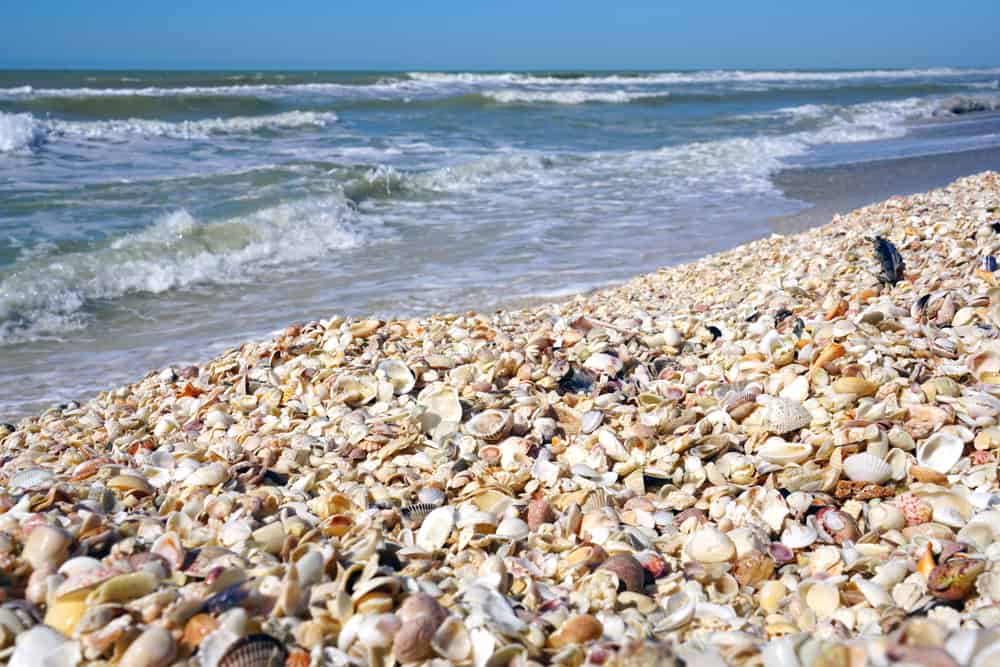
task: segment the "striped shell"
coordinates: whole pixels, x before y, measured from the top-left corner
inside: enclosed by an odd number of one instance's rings
[[[843,471],[851,481],[881,484],[887,481],[892,473],[892,468],[888,463],[878,457],[866,452],[862,452],[848,457],[843,463]]]
[[[216,667],[283,667],[287,656],[287,651],[283,644],[275,638],[265,634],[251,634],[236,641],[228,647],[217,663]]]
[[[811,414],[800,402],[783,398],[773,398],[767,404],[765,412],[765,426],[768,431],[781,435],[803,428],[809,425],[812,420]]]
[[[404,519],[416,526],[420,525],[423,521],[425,517],[438,507],[438,505],[427,503],[417,503],[404,506],[400,511]]]
[[[469,434],[487,441],[495,442],[500,440],[508,434],[512,425],[512,420],[509,412],[495,409],[488,409],[472,417],[465,425],[465,430]]]

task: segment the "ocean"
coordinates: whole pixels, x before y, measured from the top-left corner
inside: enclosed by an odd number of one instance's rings
[[[466,73],[59,71],[0,71],[0,419],[8,420],[132,380],[168,363],[197,362],[246,340],[263,338],[293,322],[344,314],[409,315],[439,311],[488,310],[528,299],[572,294],[694,258],[762,236],[828,220],[831,211],[936,184],[944,165],[1000,169],[1000,69],[942,69],[863,71],[725,71]]]

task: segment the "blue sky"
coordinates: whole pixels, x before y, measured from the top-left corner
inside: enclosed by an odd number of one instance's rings
[[[271,1],[186,0],[8,0],[0,3],[0,67],[405,69],[744,68],[983,66],[1000,64],[1000,1],[880,0],[825,2],[798,0],[793,2],[716,0],[688,2],[502,0],[494,3],[463,0],[402,1],[304,0]]]

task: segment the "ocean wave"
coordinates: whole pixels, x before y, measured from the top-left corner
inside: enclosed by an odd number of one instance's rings
[[[621,104],[637,101],[652,101],[658,99],[665,100],[669,98],[669,93],[646,92],[623,90],[611,90],[607,91],[582,89],[549,91],[531,90],[519,90],[515,89],[484,91],[483,96],[504,104],[533,103],[541,103],[575,105],[587,103],[617,103]]]
[[[87,325],[90,318],[85,307],[96,300],[113,299],[136,293],[154,294],[199,284],[224,284],[248,281],[264,270],[279,270],[340,250],[356,247],[370,240],[371,225],[362,230],[356,211],[342,196],[333,196],[277,205],[242,217],[215,222],[200,222],[184,209],[164,215],[150,226],[89,250],[20,260],[0,272],[0,343],[18,342]]]
[[[45,130],[38,123],[31,114],[11,114],[0,112],[0,153],[23,153],[45,141]]]
[[[951,116],[988,111],[1000,110],[1000,96],[986,95],[968,95],[966,96],[955,96],[942,101],[935,110],[935,115],[942,116]]]

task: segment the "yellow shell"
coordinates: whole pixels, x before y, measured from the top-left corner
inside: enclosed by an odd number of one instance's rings
[[[88,608],[87,590],[71,593],[61,598],[49,607],[44,618],[44,623],[60,631],[66,636],[70,636],[76,625]]]

